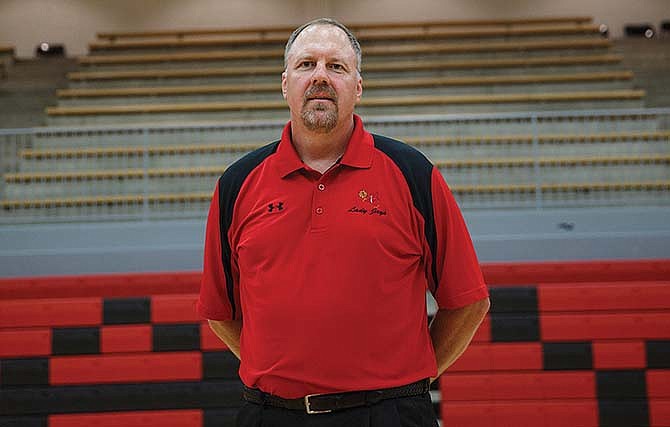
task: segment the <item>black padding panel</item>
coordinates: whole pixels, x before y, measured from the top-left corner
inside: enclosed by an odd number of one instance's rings
[[[0,383],[1,387],[16,386],[49,385],[49,361],[45,358],[28,358],[26,359],[7,359],[0,361]],[[5,415],[1,410],[0,414]]]
[[[535,286],[496,287],[489,288],[490,294],[491,304],[490,313],[538,313],[538,307],[537,290]]]
[[[0,427],[48,427],[48,420],[47,416],[38,416],[16,417],[8,417],[0,416]]]
[[[601,371],[596,373],[598,398],[606,400],[623,399],[647,399],[645,371]]]
[[[200,326],[197,324],[180,324],[176,325],[153,325],[153,351],[157,352],[164,351],[187,351],[200,349]]]
[[[598,402],[599,408],[600,425],[611,427],[649,426],[649,415],[647,399],[646,381],[645,370],[637,371],[602,371],[596,373]]]
[[[52,334],[52,353],[55,355],[95,354],[100,353],[100,333],[99,328],[54,328]]]
[[[543,366],[545,370],[565,370],[588,369],[592,369],[593,365],[592,346],[590,342],[582,342],[562,343],[543,343]]]
[[[670,368],[670,341],[648,341],[646,344],[647,367],[651,369],[663,369]]]
[[[228,351],[223,351],[219,352],[207,352],[203,353],[203,379],[239,379],[238,370],[239,372],[240,362],[232,352]]]
[[[151,319],[150,306],[150,299],[147,297],[139,298],[108,298],[104,300],[103,318],[105,324],[109,325],[114,324],[123,324],[150,323]]]
[[[537,314],[517,314],[493,313],[490,315],[491,321],[491,337],[493,342],[535,341],[539,341],[539,319]]]
[[[234,381],[205,381],[195,382],[127,384],[57,387],[32,387],[5,389],[0,387],[0,413],[12,416],[86,412],[182,409],[239,407],[242,388],[241,383]]]
[[[650,420],[647,400],[619,401],[599,400],[599,414],[600,426],[609,427],[641,427],[650,426]]]

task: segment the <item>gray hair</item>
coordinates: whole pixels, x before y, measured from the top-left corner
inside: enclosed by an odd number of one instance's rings
[[[347,36],[356,55],[357,62],[356,67],[360,75],[361,70],[362,54],[360,44],[355,36],[346,26],[334,19],[330,18],[318,18],[302,25],[295,30],[293,32],[289,38],[286,45],[284,55],[284,67],[287,68],[288,55],[290,50],[299,34],[308,27],[316,25],[329,25],[334,26],[342,30]]]

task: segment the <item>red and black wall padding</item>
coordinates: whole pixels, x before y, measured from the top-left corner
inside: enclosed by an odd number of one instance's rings
[[[468,426],[670,426],[670,260],[653,261],[483,265],[486,280],[491,286],[492,308],[465,354],[432,388],[442,397],[436,407],[445,425]],[[237,376],[239,363],[194,311],[199,274],[177,273],[0,280],[0,427],[155,426],[232,426],[240,400],[241,384]]]

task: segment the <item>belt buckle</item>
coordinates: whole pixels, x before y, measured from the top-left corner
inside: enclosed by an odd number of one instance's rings
[[[316,414],[329,413],[333,411],[331,410],[312,410],[310,404],[310,400],[308,400],[312,397],[319,396],[323,395],[323,393],[321,394],[313,394],[307,395],[304,397],[304,401],[307,415],[308,414]]]

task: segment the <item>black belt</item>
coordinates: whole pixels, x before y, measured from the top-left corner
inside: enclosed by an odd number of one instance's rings
[[[377,390],[358,391],[330,394],[314,394],[308,395],[303,398],[291,399],[286,399],[266,393],[260,390],[244,387],[243,397],[246,401],[262,405],[266,405],[293,410],[305,411],[309,414],[327,413],[332,411],[372,405],[386,399],[422,395],[430,390],[429,379],[424,379],[411,384],[397,387]]]

